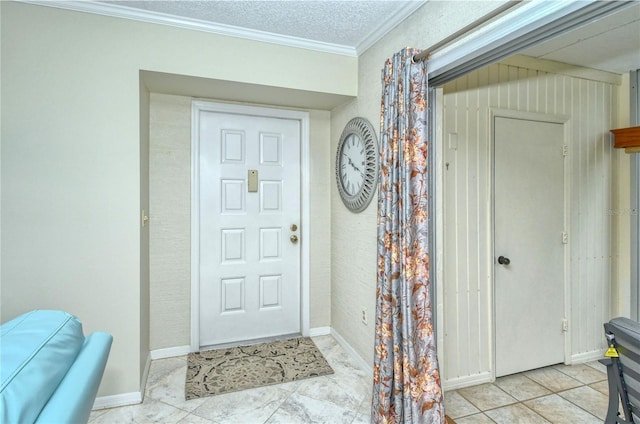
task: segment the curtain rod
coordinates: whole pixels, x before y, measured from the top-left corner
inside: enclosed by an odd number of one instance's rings
[[[413,56],[411,60],[415,63],[425,60],[428,60],[431,53],[443,47],[473,29],[483,24],[522,2],[524,0],[513,0],[507,2],[497,9],[482,17],[476,20],[437,43],[420,53]]]

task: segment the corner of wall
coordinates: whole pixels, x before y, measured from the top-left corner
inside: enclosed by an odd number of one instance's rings
[[[140,95],[140,224],[140,311],[140,376],[143,386],[148,372],[150,345],[150,278],[149,247],[149,223],[144,218],[149,215],[149,116],[150,94],[141,79],[139,83]]]

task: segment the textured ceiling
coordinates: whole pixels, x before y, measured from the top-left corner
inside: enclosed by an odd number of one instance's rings
[[[361,1],[272,0],[252,1],[211,1],[100,1],[103,3],[139,9],[220,24],[294,37],[317,42],[341,45],[357,48],[387,22],[404,18],[422,4],[424,0],[401,1],[391,0]]]

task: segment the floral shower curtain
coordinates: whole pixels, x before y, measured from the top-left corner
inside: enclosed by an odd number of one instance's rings
[[[376,423],[445,423],[430,295],[428,240],[429,226],[427,94],[427,68],[425,62],[413,63],[411,58],[420,51],[405,49],[386,61],[383,71],[383,83],[380,143],[380,173],[378,189],[378,265],[374,379],[371,422]]]

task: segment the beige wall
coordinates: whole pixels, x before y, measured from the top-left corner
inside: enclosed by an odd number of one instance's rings
[[[151,350],[190,345],[190,265],[191,139],[191,97],[151,93],[150,199],[151,205]],[[329,112],[310,110],[310,138],[310,207],[311,213],[310,244],[310,328],[330,326],[330,187]]]
[[[333,178],[331,189],[332,227],[332,292],[331,325],[354,349],[367,363],[372,364],[373,358],[376,270],[376,239],[377,231],[376,220],[377,200],[373,201],[363,213],[355,214],[348,211],[341,201]],[[381,71],[386,59],[407,46],[426,48],[499,6],[501,2],[487,1],[465,2],[463,9],[458,2],[428,2],[359,58],[358,85],[358,99],[333,110],[331,120],[331,151],[335,153],[338,140],[344,126],[351,118],[358,116],[368,118],[379,135],[381,83]],[[370,318],[367,326],[361,323],[360,312],[363,307]],[[330,166],[335,167],[334,157]]]
[[[611,304],[611,316],[619,316],[630,317],[631,261],[631,194],[631,159],[633,155],[627,154],[620,148],[616,153],[620,157],[619,166],[613,176],[614,180],[613,199],[614,204],[613,217],[613,229],[612,246],[613,266]],[[618,100],[618,118],[614,128],[624,128],[629,126],[631,121],[630,98],[631,90],[630,74],[622,74]]]
[[[331,114],[327,111],[310,110],[310,170],[310,226],[310,297],[310,328],[327,327],[331,325],[331,295],[331,255],[332,249],[331,228],[332,224],[331,211],[331,185],[333,181],[333,171],[331,167],[334,153],[331,147],[330,138]]]
[[[152,93],[150,107],[150,244],[151,350],[156,349],[190,345],[190,254],[191,150],[191,97],[164,95]]]
[[[2,71],[2,230],[1,321],[35,308],[63,309],[80,316],[86,331],[103,330],[113,334],[114,340],[99,396],[139,392],[142,369],[148,352],[149,285],[146,281],[144,236],[140,223],[140,207],[145,202],[144,137],[144,113],[144,97],[140,85],[140,69],[195,77],[205,85],[208,79],[265,86],[322,95],[355,96],[358,64],[355,58],[134,21],[15,2],[0,2]],[[328,321],[328,316],[313,319]]]

